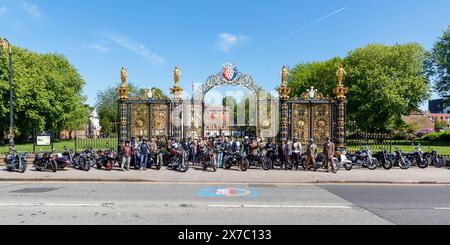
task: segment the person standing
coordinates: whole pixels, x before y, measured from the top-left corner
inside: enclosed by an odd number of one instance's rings
[[[146,170],[147,167],[148,157],[150,150],[149,144],[147,143],[147,139],[144,139],[142,143],[141,142],[139,149],[140,147],[140,155],[141,153],[140,159],[141,163],[140,170]]]
[[[288,143],[286,139],[283,139],[282,141],[281,150],[282,160],[282,164],[281,168],[287,170],[287,165],[289,158],[289,147]]]
[[[300,142],[299,142],[297,138],[294,138],[293,149],[292,153],[294,164],[297,171],[298,169],[300,161],[301,163],[301,158],[302,146]]]
[[[129,168],[131,160],[132,152],[132,148],[129,141],[126,141],[125,145],[123,145],[121,151],[122,149],[122,160],[121,169],[123,172],[126,168],[127,171],[129,171]]]
[[[306,171],[309,171],[309,166],[310,162],[311,162],[314,168],[314,171],[317,171],[316,164],[317,147],[318,146],[314,144],[314,140],[310,138],[306,153],[307,157],[306,162]]]
[[[149,148],[150,152],[149,157],[152,161],[153,159],[153,163],[156,164],[158,160],[157,159],[158,150],[158,146],[156,142],[155,138],[152,138],[150,143],[149,146]]]
[[[190,145],[190,149],[192,157],[192,163],[195,167],[197,164],[198,147],[198,145],[197,140],[193,140],[195,141]]]
[[[336,173],[335,167],[334,166],[333,159],[335,152],[335,144],[332,142],[331,141],[330,137],[328,137],[323,147],[323,153],[325,157],[325,165],[327,169],[327,172],[330,172],[330,168],[333,173]]]

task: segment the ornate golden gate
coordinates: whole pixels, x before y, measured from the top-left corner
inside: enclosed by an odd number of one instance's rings
[[[322,94],[317,92],[314,88],[311,88],[299,98],[294,98],[288,101],[290,115],[292,115],[289,121],[289,138],[297,138],[302,144],[306,144],[311,137],[318,144],[324,143],[328,137],[333,138],[333,127],[334,105],[334,101],[324,98]]]

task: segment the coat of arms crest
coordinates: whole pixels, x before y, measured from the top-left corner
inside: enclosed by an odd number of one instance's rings
[[[236,65],[234,64],[225,64],[222,70],[222,74],[223,78],[230,82],[235,79],[238,73],[238,70]]]

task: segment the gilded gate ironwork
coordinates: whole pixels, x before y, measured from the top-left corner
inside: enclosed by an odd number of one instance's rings
[[[154,104],[152,105],[151,106],[151,117],[152,119],[150,123],[151,132],[151,136],[157,138],[164,138],[168,137],[169,119],[169,105],[165,104]]]
[[[131,129],[130,136],[132,137],[136,137],[141,136],[150,137],[149,130],[149,108],[147,104],[131,104],[131,110],[130,121]]]
[[[329,136],[332,140],[334,136],[333,131],[333,118],[335,103],[331,100],[326,98],[312,86],[298,98],[293,98],[288,101],[290,108],[289,114],[291,114],[289,125],[289,138],[296,138],[303,144],[307,144],[310,138],[314,139],[315,143],[319,145],[324,143]]]
[[[300,142],[305,143],[307,142],[310,137],[310,108],[305,104],[300,104],[294,103],[292,109],[293,114],[292,121],[292,131],[293,138],[297,138]]]
[[[331,123],[332,117],[331,104],[319,104],[311,106],[312,118],[313,118],[312,123],[313,127],[312,128],[312,137],[316,142],[320,143],[324,143],[328,137],[332,138],[332,121]]]

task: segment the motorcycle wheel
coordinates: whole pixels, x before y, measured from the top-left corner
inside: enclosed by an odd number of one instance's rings
[[[156,163],[155,166],[156,170],[160,170],[161,168],[161,164],[160,163]]]
[[[371,161],[367,161],[366,164],[367,162],[367,167],[369,170],[373,170],[377,169],[378,165],[378,160],[374,158],[372,158]]]
[[[302,165],[303,170],[306,170],[306,160],[302,160],[301,163],[301,167]]]
[[[54,161],[51,161],[51,168],[53,172],[57,172],[58,168],[58,164]]]
[[[428,167],[429,165],[429,163],[427,159],[423,158],[422,160],[417,163],[419,164],[417,164],[419,168],[424,169]]]
[[[111,171],[113,167],[113,163],[111,161],[107,161],[105,167],[105,168],[107,171]]]
[[[344,164],[344,168],[348,171],[352,170],[353,166],[353,163],[352,162],[348,162]]]
[[[248,160],[249,159],[243,159],[240,164],[240,167],[241,171],[245,171],[244,172],[248,170],[250,164]]]
[[[6,171],[11,172],[12,170],[12,168],[8,166],[6,166]]]
[[[400,160],[399,164],[400,168],[405,170],[410,168],[411,166],[411,161],[409,159],[405,158],[404,157],[404,161],[402,161]]]
[[[271,169],[272,169],[272,161],[269,159],[265,159],[262,164],[262,168],[267,171]]]
[[[226,160],[224,165],[225,169],[230,169],[232,167],[232,163],[231,160],[228,159]]]
[[[83,170],[86,171],[86,172],[90,170],[91,165],[89,161],[85,158],[83,160]]]
[[[178,169],[179,172],[183,172],[183,173],[188,171],[189,167],[189,164],[186,162],[182,162],[180,165],[180,167]]]
[[[445,162],[443,158],[435,157],[437,158],[434,158],[432,162],[434,166],[434,167],[439,168],[440,168],[444,167],[446,162]]]
[[[286,163],[286,169],[288,170],[292,170],[293,168],[293,164],[292,160],[288,160]]]
[[[27,162],[25,159],[23,162],[22,160],[19,166],[19,171],[20,173],[24,173],[26,170],[27,166]]]
[[[383,164],[383,168],[386,170],[388,170],[392,169],[393,165],[393,162],[391,160],[387,159]]]
[[[211,163],[210,161],[213,172],[216,172],[217,170],[217,169],[216,165],[212,162]]]
[[[204,171],[206,171],[207,167],[208,166],[206,162],[203,162],[202,165]]]

